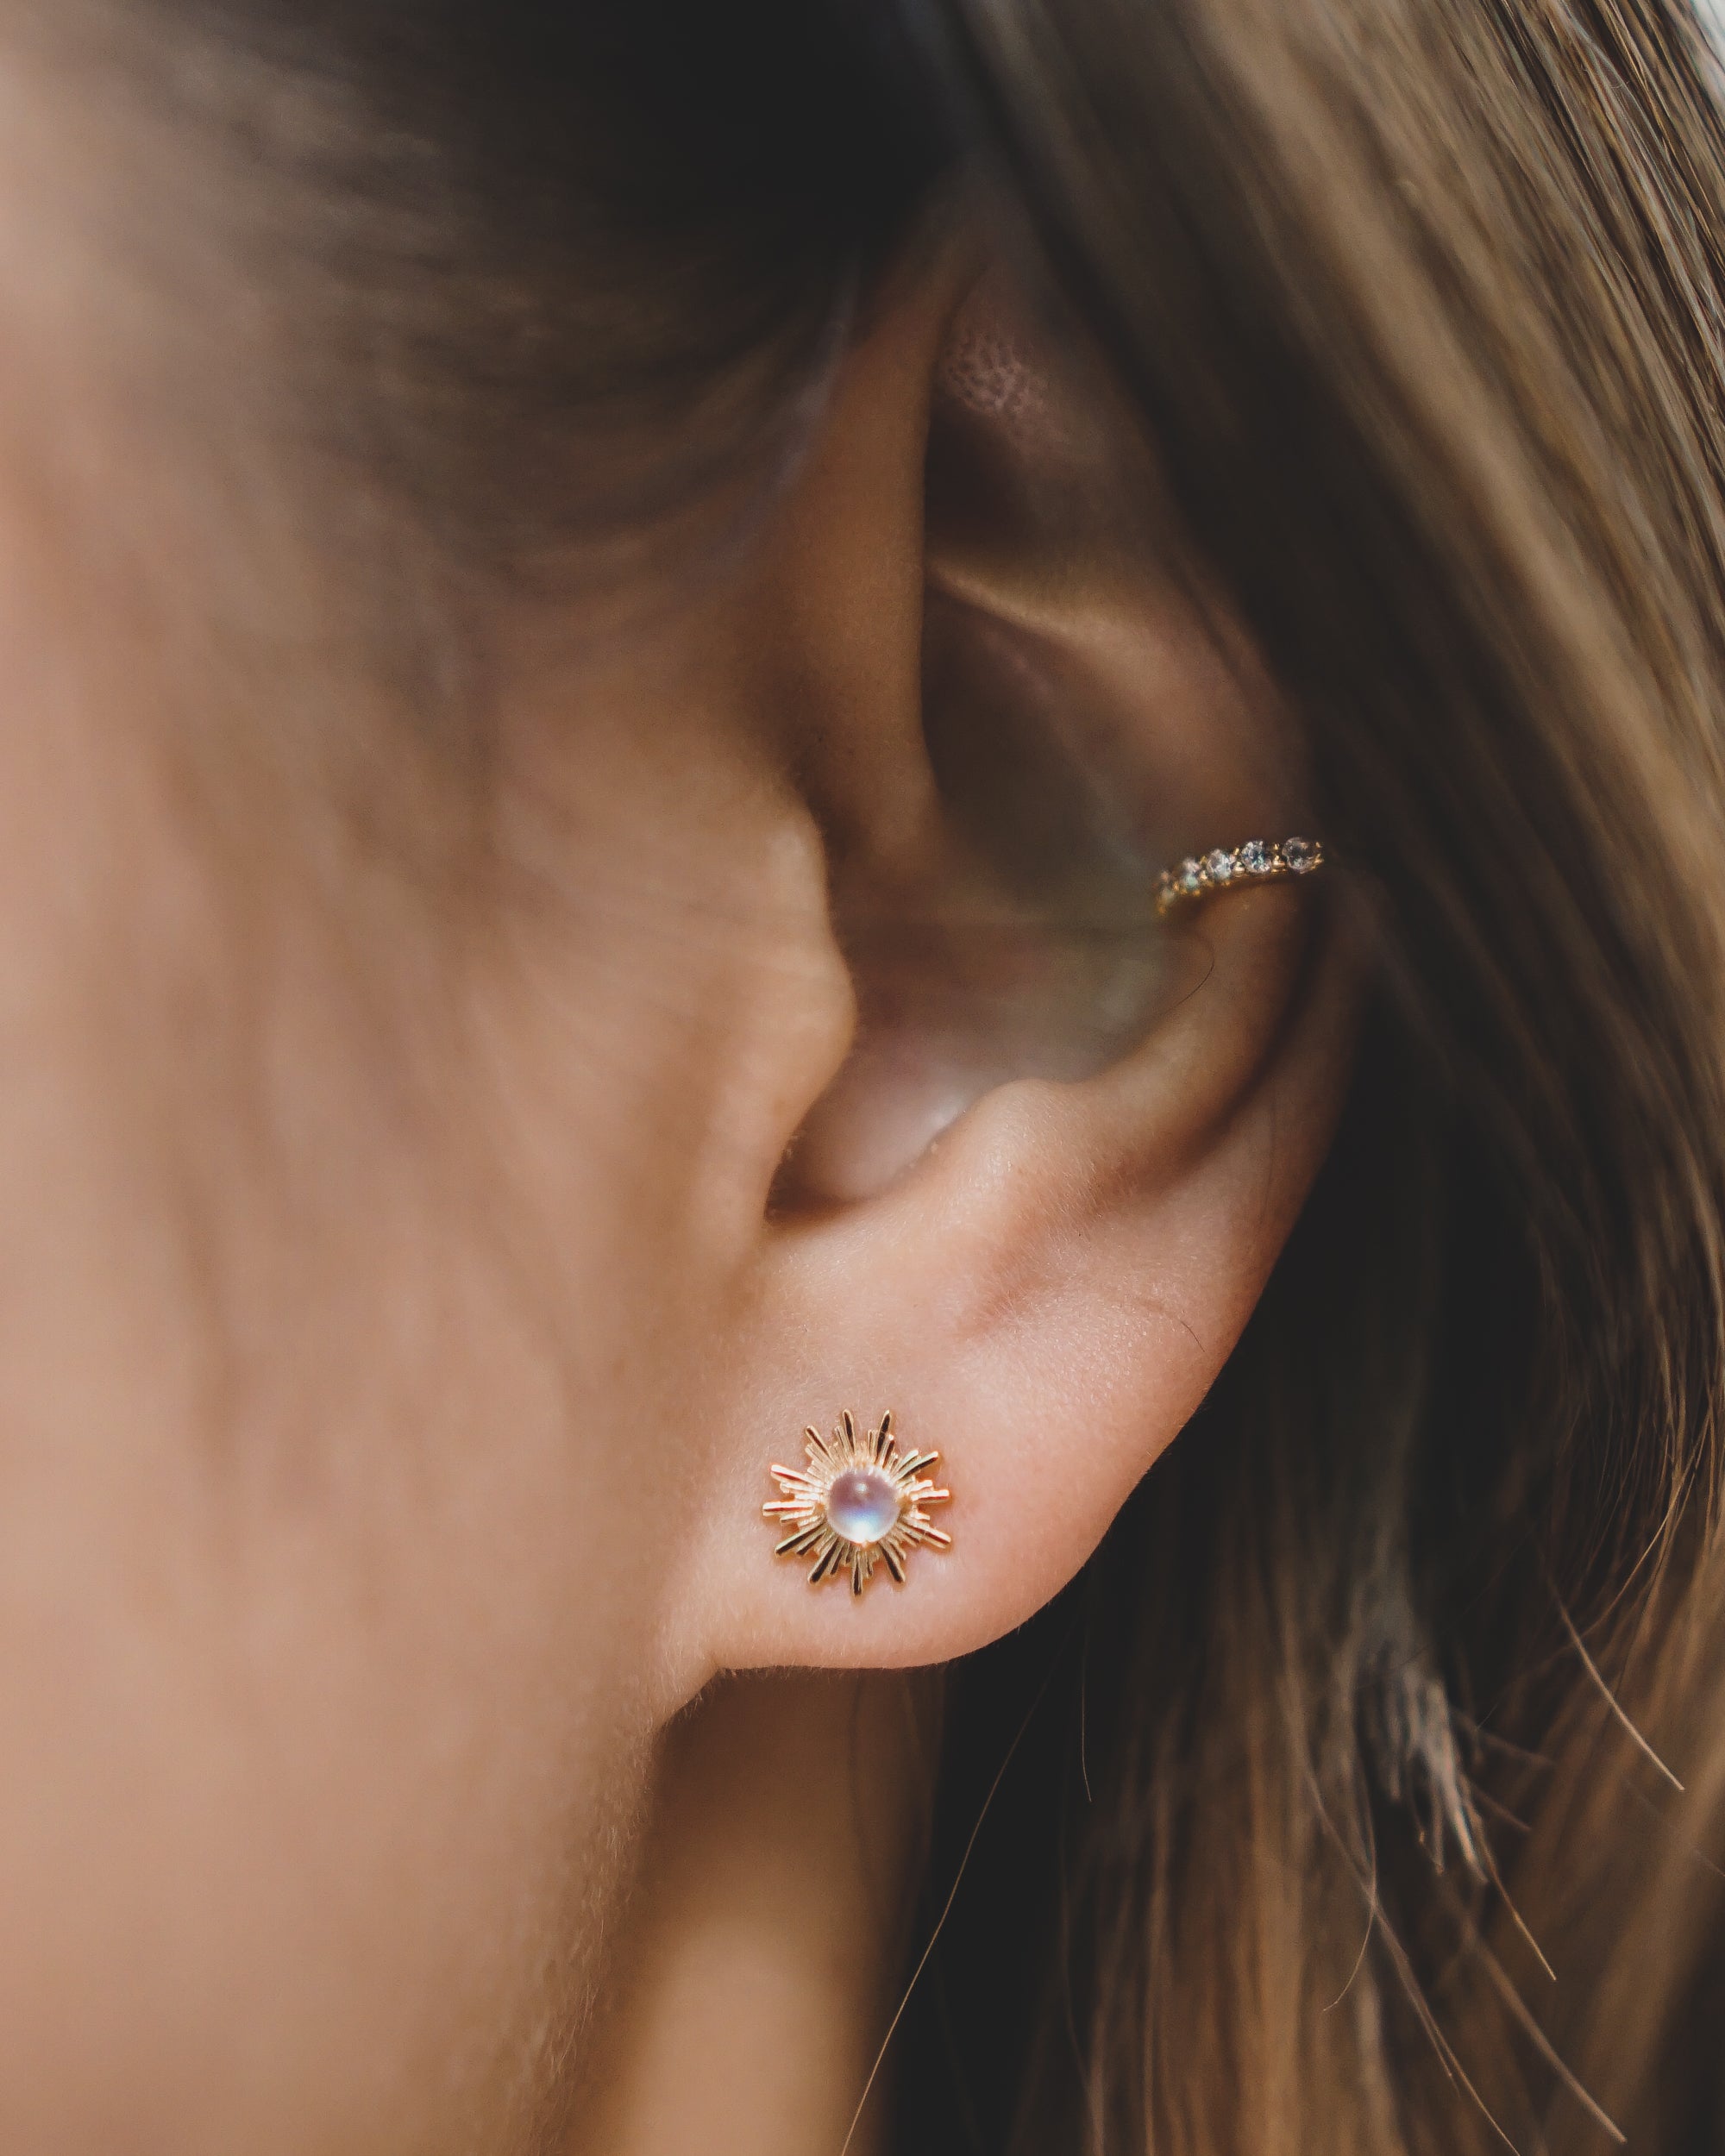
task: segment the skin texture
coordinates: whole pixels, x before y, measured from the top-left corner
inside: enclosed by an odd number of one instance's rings
[[[1288,887],[1236,897],[1183,936],[1157,934],[1143,893],[1169,852],[1298,827],[1298,775],[1270,691],[1167,565],[1149,470],[1076,358],[1045,352],[968,248],[907,267],[844,362],[804,466],[735,559],[594,635],[576,599],[488,600],[463,729],[440,735],[376,663],[346,557],[314,546],[266,424],[270,329],[193,260],[166,304],[159,260],[123,245],[137,174],[201,200],[142,126],[53,123],[40,84],[8,75],[0,223],[0,2146],[41,2152],[658,2150],[836,2148],[893,1999],[927,1790],[936,1694],[894,1677],[720,1678],[722,1670],[895,1670],[947,1661],[1018,1623],[1070,1576],[1226,1358],[1318,1165],[1346,1078],[1353,968],[1333,922]],[[956,1549],[855,1604],[771,1559],[765,1467],[847,1405],[943,1451]],[[829,1824],[834,1862],[798,1895],[762,1886],[812,1813]],[[1084,780],[1055,819],[1028,743]],[[720,2052],[697,2041],[720,1986],[731,2009]],[[1029,769],[1017,800],[976,774]]]

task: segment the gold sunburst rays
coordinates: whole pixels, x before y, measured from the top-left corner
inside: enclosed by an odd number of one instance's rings
[[[907,1555],[916,1546],[950,1549],[951,1538],[932,1524],[925,1507],[950,1501],[950,1494],[923,1473],[939,1463],[938,1451],[900,1451],[888,1410],[876,1428],[859,1436],[852,1414],[847,1410],[828,1439],[810,1426],[805,1428],[806,1469],[774,1465],[768,1470],[782,1495],[763,1505],[763,1515],[789,1529],[775,1551],[780,1557],[814,1556],[808,1583],[815,1586],[848,1572],[853,1595],[861,1596],[881,1559],[896,1583],[904,1583]]]

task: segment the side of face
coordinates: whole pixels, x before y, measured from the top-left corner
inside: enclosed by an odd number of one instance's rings
[[[116,248],[108,207],[150,145],[97,127],[78,183],[19,80],[0,255],[0,2143],[22,2149],[525,2147],[579,2046],[658,1731],[719,1667],[941,1661],[1017,1623],[1069,1576],[1226,1359],[1322,1154],[1346,1071],[1352,966],[1292,893],[1243,895],[1195,940],[1159,938],[1143,896],[1160,852],[1271,835],[1300,807],[1279,712],[1245,655],[1221,648],[1097,463],[1094,385],[1035,353],[968,254],[908,277],[843,370],[802,471],[742,557],[592,634],[577,597],[468,606],[487,657],[450,729],[366,651],[350,565],[321,557],[236,381],[267,367],[214,279],[173,309]],[[906,1438],[943,1452],[954,1550],[856,1601],[775,1561],[761,1507],[805,1424],[893,1407]],[[1007,515],[926,507],[932,427]],[[962,780],[1045,734],[1049,773],[1010,799]],[[955,349],[1019,369],[1013,397],[966,393]]]

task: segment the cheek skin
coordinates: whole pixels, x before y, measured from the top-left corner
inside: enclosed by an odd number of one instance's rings
[[[217,815],[188,799],[139,715],[135,654],[78,659],[63,595],[20,546],[0,576],[15,724],[0,734],[0,2147],[392,2150],[524,2146],[586,2010],[666,1690],[661,1610],[700,1442],[700,1384],[742,1213],[710,1202],[720,1158],[739,1202],[764,1173],[726,1120],[754,1052],[736,1013],[762,1004],[712,928],[712,846],[662,802],[654,874],[592,854],[461,918],[343,849],[274,768],[227,774]],[[689,797],[732,798],[711,772]]]
[[[681,736],[553,672],[544,699],[513,698],[487,831],[468,787],[351,678],[375,656],[371,589],[310,548],[249,429],[279,426],[249,277],[161,308],[146,264],[55,223],[66,115],[8,81],[54,184],[1,191],[0,317],[0,2149],[256,2156],[532,2150],[580,2053],[660,1726],[689,1682],[664,1610],[694,1530],[739,1275],[786,1138],[844,1051],[849,986],[806,925],[824,921],[821,849],[697,698]],[[202,229],[210,191],[203,166],[172,219],[151,167],[149,231]],[[116,198],[105,143],[72,161],[104,202]]]

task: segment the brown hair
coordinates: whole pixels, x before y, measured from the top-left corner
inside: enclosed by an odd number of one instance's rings
[[[1236,603],[1310,733],[1327,837],[1349,858],[1377,928],[1383,983],[1336,1155],[1245,1340],[1195,1430],[1152,1476],[1072,1598],[1041,1727],[1080,1732],[988,1861],[1024,1889],[1009,1927],[958,1904],[907,2060],[906,2146],[1048,2147],[1223,2156],[1587,2147],[1615,2127],[1665,2153],[1725,2136],[1725,2073],[1703,2028],[1725,1986],[1725,1585],[1717,1545],[1725,1156],[1725,149],[1705,45],[1682,9],[1654,0],[950,0],[705,7],[158,0],[165,14],[317,91],[354,123],[295,133],[295,161],[355,416],[348,441],[446,538],[501,557],[656,511],[769,454],[879,264],[956,170],[983,171],[1005,192],[1144,415],[1195,545]],[[1015,1724],[1044,1628],[957,1677],[954,1741],[975,1742],[975,1701],[1005,1692]],[[1032,1980],[1043,1994],[1022,2088],[1001,2053]],[[582,486],[521,490],[548,461]]]
[[[1725,2124],[1725,2084],[1697,2024],[1721,1986],[1725,1620],[1716,1542],[1721,1332],[1722,769],[1722,138],[1704,46],[1689,18],[1665,7],[1228,0],[1131,12],[1105,3],[966,9],[962,63],[1055,260],[1150,420],[1192,532],[1229,586],[1310,728],[1329,822],[1377,892],[1385,984],[1351,1114],[1330,1172],[1195,1443],[1176,1448],[1120,1536],[1105,1620],[1126,1649],[1113,1780],[1080,1838],[1070,2044],[1044,2048],[1044,2143],[1190,2152],[1585,2147],[1615,2124],[1661,2151],[1714,2145]]]

